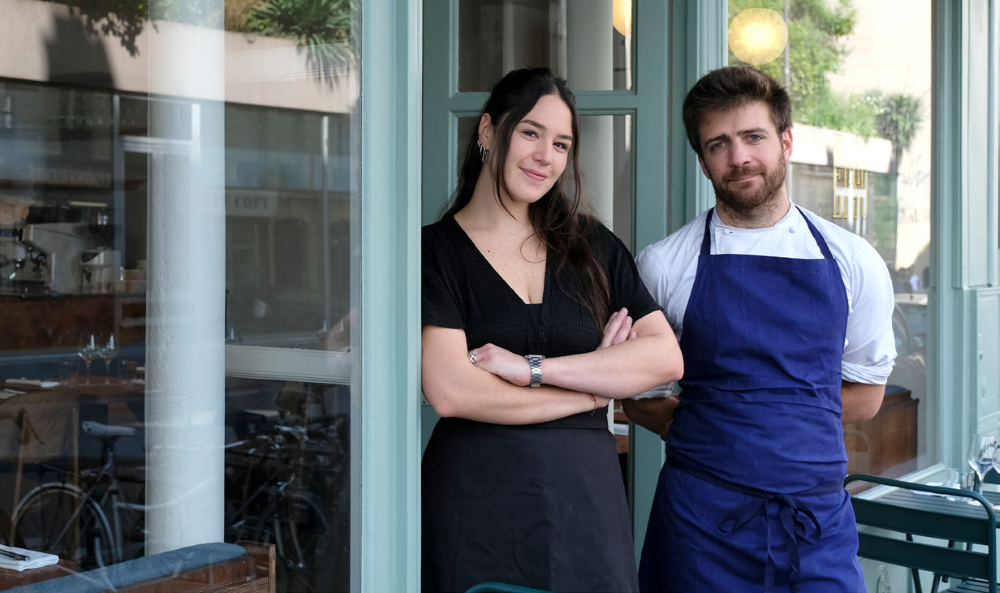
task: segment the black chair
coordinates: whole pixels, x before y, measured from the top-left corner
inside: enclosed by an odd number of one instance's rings
[[[873,499],[852,498],[859,534],[859,557],[911,568],[915,593],[922,593],[919,570],[933,572],[932,593],[937,593],[942,582],[954,581],[949,593],[997,592],[997,556],[996,517],[992,506],[982,495],[969,491],[914,483],[862,474],[856,474],[846,477],[845,486],[852,482],[865,482],[901,489]],[[920,496],[915,491],[955,498],[951,501],[939,496]],[[967,499],[976,499],[982,506],[964,504]],[[914,536],[922,536],[918,542]]]

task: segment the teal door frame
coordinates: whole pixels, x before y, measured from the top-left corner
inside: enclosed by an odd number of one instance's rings
[[[360,101],[361,189],[360,212],[361,230],[360,365],[354,366],[361,395],[352,404],[361,427],[352,437],[352,451],[360,451],[359,470],[352,473],[351,590],[356,593],[413,592],[419,591],[420,537],[419,465],[420,461],[419,403],[420,324],[419,255],[420,212],[421,12],[420,0],[365,0],[361,1],[361,88]]]
[[[646,23],[639,19],[639,36],[660,35],[669,39],[667,64],[658,71],[666,74],[668,97],[658,108],[668,116],[663,122],[668,150],[661,152],[649,145],[637,144],[637,164],[646,163],[647,167],[638,171],[650,184],[654,178],[659,192],[644,193],[638,182],[635,209],[637,221],[634,232],[636,253],[681,227],[714,203],[714,195],[710,183],[702,174],[695,155],[689,146],[681,116],[681,109],[684,97],[695,81],[710,70],[724,66],[727,60],[727,0],[702,0],[698,2],[670,2],[665,21]],[[643,545],[658,476],[665,459],[663,444],[658,435],[631,425],[630,436],[630,506],[633,516],[633,529],[637,562]],[[665,178],[661,180],[656,167],[660,167]],[[650,71],[647,76],[656,76],[656,71]]]

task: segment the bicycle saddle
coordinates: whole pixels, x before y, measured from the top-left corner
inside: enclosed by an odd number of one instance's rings
[[[84,432],[89,435],[99,438],[106,438],[129,437],[135,436],[138,432],[135,428],[124,426],[118,426],[101,424],[93,421],[84,421],[81,426]]]

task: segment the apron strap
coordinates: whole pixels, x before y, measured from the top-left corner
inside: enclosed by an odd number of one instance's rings
[[[764,592],[772,593],[777,566],[771,550],[770,526],[767,520],[768,504],[777,504],[779,516],[784,534],[790,560],[789,585],[791,593],[798,593],[801,589],[796,577],[800,570],[799,553],[799,543],[814,544],[822,537],[822,528],[814,513],[799,498],[840,492],[844,486],[840,483],[830,483],[796,494],[783,494],[764,491],[734,483],[717,477],[697,466],[683,462],[674,457],[668,457],[666,463],[672,467],[721,488],[751,496],[750,500],[724,514],[717,525],[723,533],[736,532],[758,514],[764,514],[766,532],[767,558],[765,568]]]
[[[710,233],[711,226],[711,222],[714,211],[714,207],[708,210],[708,212],[706,216],[705,227],[701,249],[701,255],[710,255],[711,247]]]
[[[800,208],[797,205],[796,208],[802,216],[815,240],[825,259],[834,259],[827,243],[818,230]]]

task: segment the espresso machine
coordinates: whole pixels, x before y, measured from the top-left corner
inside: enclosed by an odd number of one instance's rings
[[[83,274],[82,292],[90,294],[105,294],[115,292],[116,281],[121,280],[121,260],[119,251],[104,249],[83,250],[80,258]]]
[[[33,253],[21,241],[22,227],[0,227],[0,295],[22,295],[30,293],[48,292],[43,277],[43,272],[37,260],[32,261]]]
[[[40,276],[51,293],[64,294],[78,294],[82,292],[83,284],[83,270],[80,263],[81,253],[93,245],[87,233],[87,225],[82,223],[59,222],[51,223],[28,224],[22,228],[20,242],[27,247],[28,252],[37,252],[44,255],[44,265],[38,266],[39,257],[34,255],[27,258],[33,267],[32,276]]]

